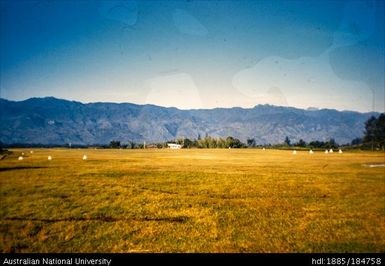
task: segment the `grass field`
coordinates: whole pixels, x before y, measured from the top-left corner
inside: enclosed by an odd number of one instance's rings
[[[327,154],[320,152],[311,155],[304,151],[293,154],[289,151],[247,149],[217,150],[92,150],[35,149],[33,155],[28,150],[15,149],[13,154],[0,161],[0,197],[1,203],[0,252],[385,252],[385,167],[367,167],[371,164],[385,163],[385,154],[378,152],[351,152]],[[26,154],[23,161],[16,160],[22,151]],[[82,161],[83,154],[87,154],[88,160]],[[53,157],[52,161],[47,160],[48,155]]]

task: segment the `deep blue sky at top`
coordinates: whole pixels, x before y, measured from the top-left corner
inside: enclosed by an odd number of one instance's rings
[[[384,1],[142,1],[86,1],[56,0],[6,1],[2,0],[0,6],[0,57],[1,62],[0,97],[19,101],[31,97],[51,96],[85,102],[101,101],[147,103],[181,108],[250,107],[259,104],[289,105],[304,108],[311,107],[343,109],[363,111],[384,111]]]

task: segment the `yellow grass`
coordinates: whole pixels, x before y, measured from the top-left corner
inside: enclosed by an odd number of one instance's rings
[[[301,150],[295,156],[289,151],[247,149],[215,150],[99,150],[34,149],[33,155],[29,149],[18,150],[0,161],[0,197],[1,203],[0,252],[385,252],[385,167],[367,167],[366,164],[385,163],[384,153],[374,152],[351,152],[327,154],[320,152],[311,155]],[[26,156],[23,161],[16,160],[22,151]],[[89,156],[87,161],[82,160],[83,154]],[[52,156],[52,161],[47,160],[48,155]]]

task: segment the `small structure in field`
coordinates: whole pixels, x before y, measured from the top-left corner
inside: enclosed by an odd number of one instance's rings
[[[87,155],[83,155],[83,160],[87,160]]]
[[[21,155],[24,156],[24,152],[23,151]]]
[[[23,160],[23,156],[19,156],[18,159],[19,161]]]
[[[325,154],[328,154],[328,150],[325,150]]]
[[[311,151],[310,149],[309,154],[313,154],[314,153],[312,149]]]
[[[52,160],[52,156],[48,156],[48,159],[49,161]]]
[[[33,150],[31,150],[30,153],[33,154]]]
[[[265,148],[262,149],[265,151]]]
[[[173,143],[167,143],[167,146],[171,149],[181,149],[182,147],[182,145]]]
[[[333,153],[333,149],[331,149],[330,148],[329,153]]]
[[[297,151],[295,150],[294,149],[292,153],[293,155],[297,154]]]
[[[339,149],[339,153],[342,154],[343,153],[341,149]]]

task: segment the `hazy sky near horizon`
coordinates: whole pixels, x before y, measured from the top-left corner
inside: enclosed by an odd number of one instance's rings
[[[385,111],[384,75],[385,71],[384,26],[384,1],[271,1],[267,0],[237,1],[199,1],[195,0],[179,1],[134,1],[8,0],[1,0],[0,8],[0,98],[14,100],[50,96],[84,102],[129,102],[141,104],[147,103],[183,109],[225,107],[252,107],[258,104],[270,104],[303,108],[312,107],[362,111]]]

